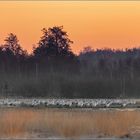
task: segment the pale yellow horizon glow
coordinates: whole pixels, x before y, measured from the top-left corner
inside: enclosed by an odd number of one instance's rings
[[[107,47],[109,48],[120,49],[140,46],[140,1],[0,1],[0,44],[2,44],[4,40],[8,33],[15,33],[18,37],[23,48],[31,52],[33,44],[37,44],[42,34],[41,29],[45,27],[48,28],[48,27],[59,26],[63,25],[65,31],[67,31],[70,38],[75,43],[72,45],[72,49],[76,54],[86,46],[92,46],[94,49],[99,48],[103,48]]]

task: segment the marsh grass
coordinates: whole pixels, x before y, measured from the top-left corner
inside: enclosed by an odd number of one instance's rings
[[[49,137],[51,132],[51,136],[70,137],[80,137],[84,136],[89,137],[100,137],[122,137],[135,135],[139,135],[140,119],[140,111],[131,111],[123,110],[125,111],[105,110],[107,111],[99,110],[78,110],[48,109],[26,109],[21,108],[19,109],[0,109],[0,137],[39,137]],[[40,132],[40,135],[36,135],[39,134]]]

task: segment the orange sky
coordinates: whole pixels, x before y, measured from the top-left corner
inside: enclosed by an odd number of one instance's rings
[[[41,34],[41,29],[45,27],[48,28],[57,25],[63,25],[65,30],[67,31],[69,36],[74,42],[71,49],[77,53],[84,47],[87,46],[91,46],[96,49],[97,48],[102,48],[107,47],[114,48],[118,48],[135,47],[140,45],[140,1],[105,1],[60,1],[4,1],[0,1],[0,43],[2,44],[4,39],[7,35],[7,34],[11,32],[15,33],[18,37],[23,48],[28,49],[26,50],[31,51],[32,45],[37,43],[40,38]]]

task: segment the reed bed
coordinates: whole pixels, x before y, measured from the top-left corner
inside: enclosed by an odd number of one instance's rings
[[[130,110],[132,111],[126,110],[89,110],[83,109],[85,110],[77,109],[44,109],[22,108],[16,108],[8,109],[2,108],[4,109],[0,109],[0,137],[6,138],[19,137],[49,137],[53,136],[60,137],[112,137],[129,137],[138,136],[140,133],[140,111],[138,110]]]

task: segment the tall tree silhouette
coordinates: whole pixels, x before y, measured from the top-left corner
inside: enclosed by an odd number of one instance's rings
[[[27,57],[27,51],[22,49],[19,43],[19,41],[16,35],[12,33],[8,34],[8,35],[4,41],[5,41],[5,44],[1,46],[1,55],[0,53],[1,57],[0,55],[2,62],[0,63],[2,63],[4,71],[18,71],[16,72],[21,73],[21,67],[24,65],[26,57]]]
[[[54,26],[56,27],[48,28],[49,29],[43,28],[42,33],[43,31],[43,36],[41,38],[39,42],[39,46],[36,48],[35,48],[33,52],[36,57],[45,57],[49,58],[60,57],[68,57],[72,55],[73,55],[73,54],[70,49],[70,44],[73,43],[68,37],[67,32],[63,31],[63,26]]]
[[[5,43],[4,46],[7,51],[9,50],[10,51],[16,56],[18,55],[22,55],[26,53],[26,51],[24,51],[21,47],[19,43],[19,41],[16,35],[12,33],[11,33],[7,36],[9,37],[6,37],[5,41],[4,39]]]

